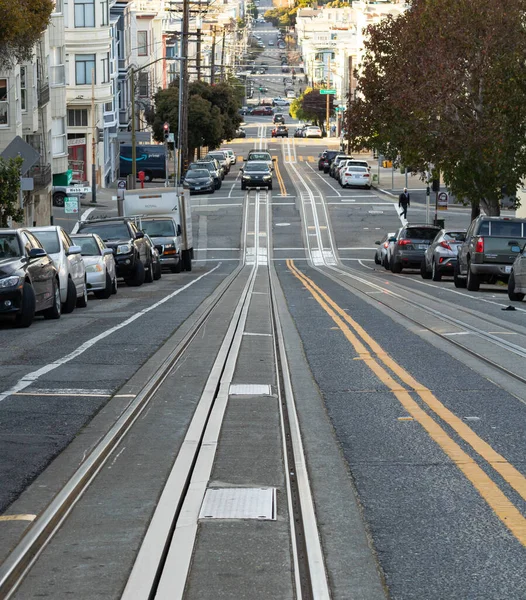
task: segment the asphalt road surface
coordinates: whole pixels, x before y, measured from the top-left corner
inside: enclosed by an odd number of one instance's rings
[[[271,118],[247,117],[247,139],[230,142],[239,159],[216,193],[192,197],[196,258],[192,273],[164,273],[161,281],[131,289],[122,284],[115,298],[95,300],[54,322],[37,319],[31,328],[18,331],[5,321],[0,324],[0,541],[2,561],[96,445],[194,320],[201,309],[233,277],[237,277],[219,305],[221,312],[194,336],[190,353],[161,387],[159,395],[115,452],[38,559],[14,598],[121,598],[171,467],[184,450],[184,438],[228,334],[238,300],[248,290],[253,302],[236,317],[245,323],[231,381],[261,386],[258,397],[230,395],[209,480],[216,487],[270,486],[277,490],[277,518],[273,526],[232,519],[199,525],[184,589],[185,598],[295,598],[304,578],[295,579],[294,545],[287,524],[294,520],[294,488],[286,487],[286,451],[280,447],[281,413],[271,390],[283,387],[289,369],[322,556],[322,573],[332,598],[454,599],[522,599],[526,598],[525,359],[526,351],[525,303],[514,303],[516,311],[503,311],[509,304],[504,287],[484,284],[477,294],[456,288],[448,277],[441,282],[424,281],[416,270],[396,275],[374,263],[375,241],[401,225],[394,199],[378,190],[344,189],[317,169],[317,154],[327,146],[326,140],[270,139]],[[250,148],[268,148],[276,159],[272,194],[241,191],[241,158]],[[273,340],[277,340],[269,297],[275,298],[288,367],[276,370]],[[470,212],[458,206],[443,213],[447,226],[467,227]],[[313,576],[303,597],[328,598]],[[307,503],[301,506],[308,551],[312,542]],[[110,200],[90,214],[117,214]],[[423,220],[419,206],[408,219]]]

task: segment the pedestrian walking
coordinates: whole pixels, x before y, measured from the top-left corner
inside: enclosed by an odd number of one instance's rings
[[[407,209],[410,205],[410,196],[406,187],[400,195],[399,198],[399,208],[402,208],[402,213],[401,211],[400,216],[403,216],[406,220],[407,218]]]

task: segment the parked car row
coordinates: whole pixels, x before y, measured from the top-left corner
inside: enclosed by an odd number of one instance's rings
[[[229,172],[232,165],[236,163],[237,157],[232,149],[227,148],[208,152],[204,158],[190,164],[183,179],[183,188],[188,189],[191,193],[212,193],[221,188],[222,182],[224,178]]]
[[[161,232],[155,217],[144,219],[139,225],[130,219],[120,218],[95,219],[77,223],[71,235],[58,226],[37,227],[0,230],[0,316],[13,316],[16,326],[29,327],[37,314],[47,319],[58,319],[62,315],[87,306],[89,293],[100,299],[107,299],[118,292],[118,278],[122,278],[128,286],[138,286],[161,278],[162,268],[159,247],[148,235],[147,230],[158,237],[162,233],[168,237],[162,248],[164,263],[175,272],[181,272],[180,256],[170,260],[168,245],[177,232]]]
[[[343,188],[358,187],[362,187],[369,190],[371,186],[371,176],[370,172],[371,168],[366,160],[353,158],[352,156],[328,149],[320,153],[318,160],[318,169],[329,175],[337,180]]]
[[[442,228],[432,225],[410,223],[400,228],[397,232],[389,233],[375,243],[379,246],[374,255],[375,264],[380,264],[394,273],[401,273],[405,268],[419,269],[422,278],[439,281],[445,276],[452,276],[456,288],[467,288],[470,292],[478,291],[482,283],[494,284],[500,281],[506,283],[510,301],[522,301],[526,293],[526,219],[510,217],[494,217],[482,215],[473,221],[468,229],[450,228]]]

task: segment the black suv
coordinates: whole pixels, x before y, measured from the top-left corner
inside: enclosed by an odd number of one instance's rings
[[[423,258],[428,247],[442,228],[425,224],[407,224],[400,232],[397,238],[390,238],[389,241],[394,243],[391,253],[390,264],[390,268],[393,273],[400,273],[403,268],[420,268]]]
[[[132,220],[124,218],[108,218],[106,219],[94,219],[78,223],[74,229],[74,233],[96,233],[101,237],[108,247],[113,250],[116,266],[117,277],[122,277],[128,286],[139,286],[146,282],[152,282],[154,278],[154,269],[153,260],[154,250],[151,241],[145,236],[144,232],[140,231]]]
[[[280,123],[283,124],[285,123],[285,119],[283,114],[281,113],[276,113],[273,118],[273,123],[276,124]]]

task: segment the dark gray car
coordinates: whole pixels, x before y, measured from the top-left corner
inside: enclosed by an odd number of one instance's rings
[[[393,273],[399,273],[405,268],[420,268],[422,260],[428,247],[440,231],[439,227],[425,224],[419,225],[409,224],[403,227],[391,251],[390,268]]]
[[[208,169],[192,169],[187,172],[183,181],[183,188],[188,190],[192,193],[215,193],[215,187],[214,180]]]
[[[434,281],[440,281],[443,275],[453,276],[460,244],[465,241],[466,233],[466,229],[460,229],[450,230],[443,229],[438,234],[425,252],[421,265],[421,275],[423,279],[431,279]]]

